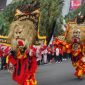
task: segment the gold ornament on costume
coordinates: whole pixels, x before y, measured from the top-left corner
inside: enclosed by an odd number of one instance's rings
[[[23,40],[26,47],[29,48],[29,46],[35,43],[36,36],[37,34],[37,30],[35,29],[38,29],[38,22],[40,13],[39,8],[40,10],[40,3],[39,2],[35,0],[36,1],[34,1],[31,3],[27,5],[23,5],[19,7],[18,6],[15,12],[15,16],[14,20],[16,20],[12,22],[10,26],[9,33],[8,37],[10,38],[12,46],[12,48],[16,50],[17,48],[17,40],[19,39]]]
[[[85,41],[85,24],[78,24],[75,22],[69,22],[68,25],[66,33],[66,40],[68,43],[72,43],[72,39],[74,34],[74,37],[79,37],[80,41],[80,42],[84,43]],[[75,32],[75,35],[73,31],[76,31],[78,32]]]

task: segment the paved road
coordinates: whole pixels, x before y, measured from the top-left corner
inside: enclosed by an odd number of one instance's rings
[[[38,81],[38,85],[85,85],[85,77],[83,80],[79,80],[73,75],[75,70],[74,69],[72,66],[70,61],[64,61],[63,63],[59,64],[51,64],[39,66],[37,76],[36,76]],[[2,72],[4,71],[0,71],[0,85],[18,85],[13,81],[11,79],[10,74],[6,71]]]

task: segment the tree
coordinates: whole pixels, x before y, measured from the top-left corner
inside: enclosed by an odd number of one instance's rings
[[[2,12],[0,12],[0,35],[7,35],[8,33],[8,29],[7,29],[9,26],[9,22],[8,22],[5,20]]]
[[[85,15],[85,3],[82,5],[77,9],[73,11],[68,13],[69,14],[65,16],[65,18],[67,22],[70,21],[74,20],[77,15],[81,12],[81,14]]]
[[[15,2],[17,1],[13,2],[6,7],[0,14],[0,34],[3,35],[7,35],[8,33],[10,23],[14,20],[14,16],[16,8],[19,6],[24,5],[29,3],[29,0],[24,0],[26,1],[19,1]]]
[[[57,35],[61,30],[62,21],[61,23],[62,19],[61,21],[62,16],[62,12],[63,2],[65,0],[38,0],[40,3],[40,20],[39,24],[40,34],[42,35],[46,35],[47,37],[52,33],[50,32],[54,29],[56,32],[55,31],[54,35]],[[10,24],[14,19],[14,16],[16,8],[19,6],[25,5],[30,3],[32,1],[30,0],[21,0],[23,1],[19,0],[16,0],[14,1],[5,8],[2,14],[4,18],[3,19]],[[53,26],[54,24],[54,22],[56,22],[55,26]],[[7,28],[6,28],[7,30],[9,29]]]

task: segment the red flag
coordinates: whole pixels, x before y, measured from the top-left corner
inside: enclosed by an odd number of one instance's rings
[[[81,4],[81,0],[71,0],[70,3],[70,10],[73,10],[78,8]]]

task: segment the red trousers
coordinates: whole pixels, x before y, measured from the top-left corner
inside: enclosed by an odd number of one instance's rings
[[[23,85],[37,85],[37,81],[35,79],[35,75],[32,75],[31,79],[25,80]],[[18,85],[20,85],[19,83]]]

